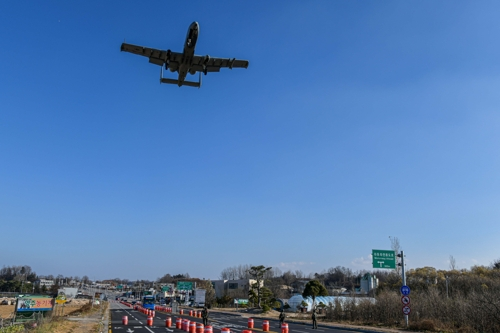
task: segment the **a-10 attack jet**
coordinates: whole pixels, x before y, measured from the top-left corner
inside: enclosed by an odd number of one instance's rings
[[[204,56],[195,55],[194,52],[199,33],[199,23],[193,22],[189,27],[184,45],[183,53],[172,52],[171,50],[160,50],[124,43],[121,46],[121,50],[150,58],[148,62],[161,66],[160,75],[160,83],[177,84],[179,87],[183,85],[201,88],[201,73],[207,74],[209,72],[219,72],[222,67],[235,68],[248,68],[249,61],[227,58],[213,58],[208,55]],[[173,72],[178,72],[178,79],[163,78],[163,66]],[[197,72],[200,72],[199,82],[184,81],[188,72],[193,75]]]

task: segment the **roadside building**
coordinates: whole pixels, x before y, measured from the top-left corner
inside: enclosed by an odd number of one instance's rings
[[[40,278],[40,279],[35,281],[35,284],[39,286],[40,288],[44,286],[47,288],[48,288],[52,287],[55,283],[54,280],[44,279],[45,278]]]
[[[243,297],[248,296],[248,292],[251,286],[257,282],[257,280],[251,279],[242,279],[238,280],[215,280],[211,281],[214,289],[216,297],[221,297],[225,295]],[[263,282],[261,282],[261,286],[263,286]]]
[[[378,286],[378,278],[373,274],[367,273],[361,278],[360,285],[361,293],[363,293],[367,294],[372,290],[377,288]]]

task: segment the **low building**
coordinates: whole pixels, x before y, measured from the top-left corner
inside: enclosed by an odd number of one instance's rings
[[[211,281],[214,288],[216,297],[221,297],[225,295],[229,295],[230,296],[235,295],[239,296],[239,294],[247,296],[251,286],[257,282],[257,280],[251,279],[241,279],[239,280],[215,280]],[[261,286],[263,286],[263,282],[261,282]]]
[[[372,290],[377,288],[378,286],[378,279],[375,275],[368,273],[367,273],[361,278],[360,285],[360,289],[361,293],[363,293],[367,294]]]
[[[36,282],[34,283],[40,287],[46,286],[44,287],[49,288],[51,287],[55,284],[54,280],[52,280],[40,278],[39,280],[35,281]]]

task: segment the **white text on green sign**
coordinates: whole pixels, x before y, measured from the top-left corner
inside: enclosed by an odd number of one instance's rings
[[[372,250],[372,258],[373,268],[377,268],[394,269],[396,268],[396,256],[394,251],[390,250]]]

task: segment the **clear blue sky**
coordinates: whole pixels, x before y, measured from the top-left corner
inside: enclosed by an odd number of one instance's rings
[[[431,266],[447,270],[449,254],[455,257],[459,268],[488,264],[500,257],[500,111],[500,3],[496,1],[215,1],[174,2],[170,1],[7,1],[0,3],[0,265],[29,265],[39,274],[87,275],[92,278],[154,279],[168,272],[215,279],[224,268],[240,264],[261,264],[311,273],[339,265],[369,270],[371,249],[390,249],[389,236],[398,236],[407,255],[408,268]],[[142,57],[119,51],[122,42],[181,52],[188,25],[195,20],[201,24],[196,54],[249,59],[249,69],[224,70],[204,77],[202,89],[158,84],[159,68]]]

